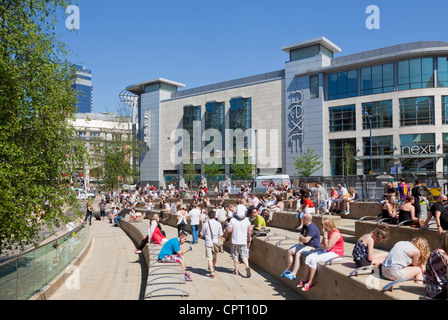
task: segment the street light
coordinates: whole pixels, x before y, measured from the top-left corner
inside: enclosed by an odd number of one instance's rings
[[[365,116],[369,118],[370,130],[370,162],[371,169],[370,171],[372,175],[373,173],[373,165],[372,148],[372,143],[373,145],[372,136],[372,116],[367,112],[362,112],[363,116]]]

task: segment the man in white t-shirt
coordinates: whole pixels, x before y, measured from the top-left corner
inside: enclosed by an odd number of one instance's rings
[[[337,213],[339,213],[341,208],[341,203],[343,203],[345,196],[346,198],[349,194],[346,188],[344,187],[340,184],[338,184],[337,187],[339,189],[338,192],[338,197],[335,201],[336,207],[335,206],[336,212]]]
[[[191,227],[192,237],[193,237],[193,241],[192,243],[194,244],[198,242],[198,230],[200,222],[201,212],[194,203],[191,206],[192,210],[189,211],[188,215],[189,223]]]
[[[230,221],[225,233],[225,239],[230,232],[232,236],[231,255],[233,259],[234,265],[234,274],[238,275],[238,257],[241,256],[241,258],[246,267],[246,274],[248,278],[251,276],[251,271],[249,267],[249,253],[247,244],[251,234],[251,224],[249,219],[245,215],[245,211],[241,209],[236,211],[238,212],[235,215]]]
[[[222,226],[220,222],[215,219],[215,213],[216,212],[212,211],[208,213],[209,218],[207,222],[203,224],[200,235],[201,239],[205,239],[206,255],[206,259],[208,263],[210,271],[210,277],[214,279],[215,268],[217,257],[217,253],[213,253],[213,247],[214,243],[217,243],[219,238],[223,236]]]

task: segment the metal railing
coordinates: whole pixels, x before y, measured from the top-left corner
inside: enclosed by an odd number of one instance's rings
[[[0,264],[0,300],[27,300],[37,293],[48,284],[57,276],[73,261],[86,245],[88,241],[90,233],[90,228],[86,226],[81,225],[66,234],[44,245],[22,254]]]

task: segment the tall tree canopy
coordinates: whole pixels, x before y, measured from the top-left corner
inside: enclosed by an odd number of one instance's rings
[[[27,245],[35,242],[44,222],[50,229],[67,221],[63,209],[76,203],[76,198],[70,194],[70,179],[76,168],[83,165],[85,149],[74,137],[76,133],[68,121],[74,117],[75,91],[71,88],[74,72],[68,60],[68,52],[65,44],[58,40],[56,30],[57,14],[69,4],[66,0],[0,0],[0,192],[1,196],[0,209],[0,253],[16,244]]]

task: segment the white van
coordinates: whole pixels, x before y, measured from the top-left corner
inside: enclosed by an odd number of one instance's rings
[[[265,193],[272,182],[273,184],[276,189],[279,184],[281,185],[282,184],[291,186],[291,183],[289,175],[268,175],[266,176],[258,176],[254,181],[252,187],[252,193]]]

